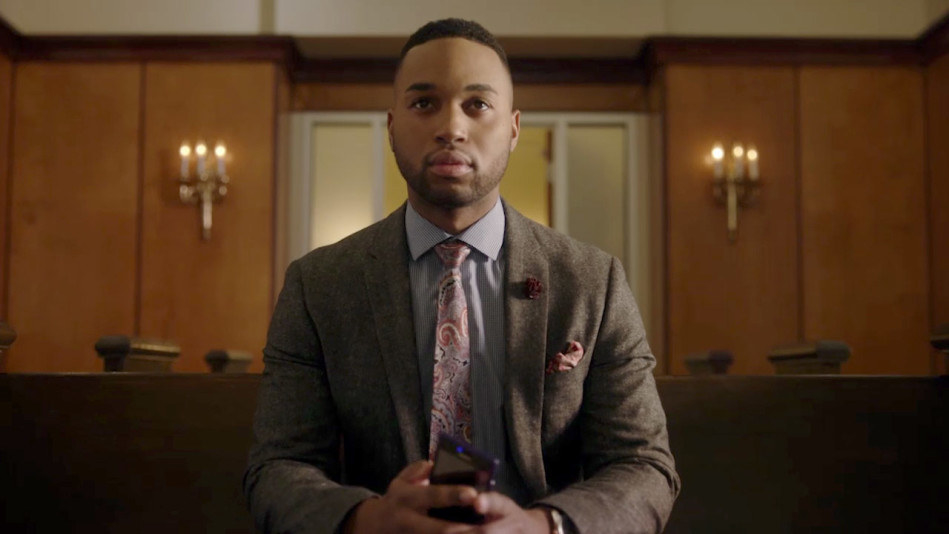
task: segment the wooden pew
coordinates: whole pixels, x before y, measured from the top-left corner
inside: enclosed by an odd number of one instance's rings
[[[672,533],[759,532],[949,532],[949,470],[947,466],[949,383],[944,377],[773,376],[759,377],[660,378],[659,389],[669,422],[670,441],[684,485],[666,531]]]
[[[949,532],[949,479],[946,462],[949,397],[946,377],[710,377],[658,378],[659,389],[669,420],[670,439],[684,486],[667,529],[669,533],[762,532]],[[82,375],[0,375],[0,497],[4,532],[254,532],[241,493],[241,479],[251,438],[251,425],[260,375],[114,374]]]
[[[252,437],[251,427],[259,375],[124,374],[124,373],[80,375],[0,375],[0,424],[5,429],[0,444],[0,497],[6,532],[121,532],[152,533],[187,532],[230,533],[253,532],[253,524],[242,500],[241,479]]]

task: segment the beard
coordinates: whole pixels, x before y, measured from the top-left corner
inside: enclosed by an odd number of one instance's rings
[[[398,146],[393,146],[393,152],[399,169],[408,186],[425,201],[430,204],[445,209],[457,209],[476,203],[497,187],[506,170],[510,154],[503,151],[500,156],[483,168],[473,161],[471,175],[463,179],[434,176],[429,173],[428,156],[419,164],[414,163],[411,158],[400,152]],[[453,181],[455,183],[439,183]]]

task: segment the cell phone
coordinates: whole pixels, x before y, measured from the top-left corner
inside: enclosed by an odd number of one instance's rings
[[[467,485],[473,487],[479,492],[493,491],[495,485],[495,474],[499,465],[499,460],[484,452],[476,449],[468,443],[444,433],[440,434],[431,474],[429,479],[431,484]],[[453,506],[429,509],[429,516],[457,523],[484,524],[484,516],[468,506]]]

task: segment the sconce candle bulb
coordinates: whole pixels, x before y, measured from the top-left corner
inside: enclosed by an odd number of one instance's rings
[[[738,213],[740,207],[746,207],[752,204],[756,198],[760,187],[758,166],[759,154],[754,145],[748,145],[747,149],[740,143],[736,142],[732,145],[728,160],[721,143],[715,143],[711,152],[714,176],[712,188],[715,199],[718,203],[725,205],[727,210],[727,219],[728,239],[733,242],[737,239]]]
[[[220,176],[225,176],[225,165],[226,147],[222,142],[218,142],[215,148],[214,152],[217,164],[217,171]]]
[[[180,178],[183,180],[187,179],[188,174],[190,157],[191,153],[191,148],[186,142],[181,145],[179,152],[181,159]]]
[[[229,179],[225,172],[225,158],[227,154],[227,150],[223,142],[219,142],[215,145],[213,156],[208,153],[208,146],[202,141],[198,141],[193,150],[196,163],[196,172],[193,177],[189,171],[192,150],[187,142],[181,144],[179,151],[181,158],[181,174],[179,180],[179,197],[182,202],[189,204],[197,204],[201,207],[202,240],[209,240],[212,223],[212,207],[213,203],[219,202],[226,196]],[[213,170],[208,169],[208,165],[212,156],[217,168]]]
[[[204,175],[205,171],[207,152],[207,147],[204,142],[200,142],[195,146],[195,151],[197,158],[197,173],[199,177]]]
[[[758,159],[758,152],[754,145],[749,145],[747,153],[748,165],[748,171],[749,179],[753,180],[757,180],[759,178]]]
[[[724,159],[724,149],[720,143],[716,143],[713,147],[711,154],[713,162],[714,174],[715,178],[719,179],[724,176],[723,157]]]
[[[742,145],[736,142],[733,146],[732,150],[734,169],[731,175],[731,179],[737,179],[737,177],[742,176],[744,172],[744,149]]]

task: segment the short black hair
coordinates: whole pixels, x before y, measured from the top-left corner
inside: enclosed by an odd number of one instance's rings
[[[506,69],[509,69],[506,53],[494,35],[477,22],[456,18],[448,18],[430,22],[424,25],[411,35],[402,48],[399,61],[399,68],[407,53],[414,47],[436,39],[447,38],[463,38],[487,46],[496,52]]]

